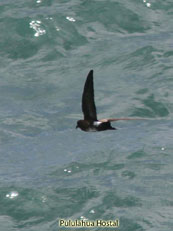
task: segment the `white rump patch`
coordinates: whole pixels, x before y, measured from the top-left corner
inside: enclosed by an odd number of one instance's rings
[[[92,124],[95,126],[99,126],[102,122],[98,121],[96,121]]]

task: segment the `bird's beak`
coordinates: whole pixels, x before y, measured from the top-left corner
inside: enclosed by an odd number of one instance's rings
[[[78,127],[78,125],[76,125],[76,130]]]

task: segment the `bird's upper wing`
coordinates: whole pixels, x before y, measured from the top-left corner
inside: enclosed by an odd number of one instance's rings
[[[101,119],[98,121],[103,122],[111,122],[121,120],[146,120],[146,118],[112,118],[108,119]]]
[[[93,70],[91,70],[88,75],[86,80],[83,92],[82,99],[82,110],[84,115],[84,119],[87,120],[92,120],[96,121],[97,120],[96,105],[95,107],[94,97],[93,74]]]

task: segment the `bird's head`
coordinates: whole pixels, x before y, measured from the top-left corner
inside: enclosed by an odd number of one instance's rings
[[[77,121],[76,129],[80,127],[80,121]]]
[[[83,130],[86,130],[88,128],[89,124],[89,122],[84,120],[78,120],[77,122],[76,129],[79,128]]]

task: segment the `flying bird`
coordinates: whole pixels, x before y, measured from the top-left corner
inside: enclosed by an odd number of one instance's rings
[[[98,120],[97,118],[96,105],[95,107],[94,96],[94,91],[93,74],[93,70],[90,70],[85,83],[82,98],[82,110],[84,115],[84,119],[82,120],[78,120],[77,123],[76,128],[80,128],[82,130],[87,132],[94,131],[114,130],[116,130],[117,129],[111,126],[111,122],[121,120],[135,120],[139,118],[118,118],[102,119]]]

